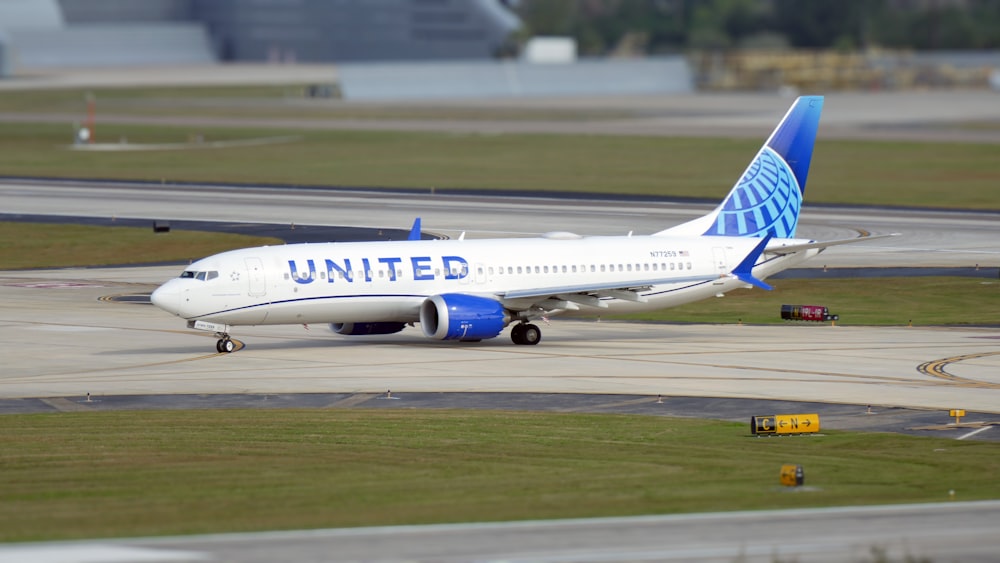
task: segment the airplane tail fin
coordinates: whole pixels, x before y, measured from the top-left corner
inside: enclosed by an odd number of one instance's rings
[[[728,236],[794,238],[824,98],[820,96],[803,96],[798,98],[769,137],[724,201],[708,215],[660,232],[655,235]]]

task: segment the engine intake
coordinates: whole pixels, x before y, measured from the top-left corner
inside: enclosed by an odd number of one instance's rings
[[[421,305],[419,316],[422,330],[426,337],[441,340],[482,340],[496,337],[510,321],[510,316],[501,304],[494,299],[463,294],[441,294],[429,297]]]

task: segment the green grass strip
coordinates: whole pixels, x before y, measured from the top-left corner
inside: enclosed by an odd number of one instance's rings
[[[307,131],[270,128],[171,127],[99,124],[97,134],[101,142],[178,143],[197,138],[216,141],[296,135],[298,142],[261,146],[163,151],[79,152],[66,149],[72,138],[72,124],[5,124],[0,124],[0,150],[4,155],[3,175],[174,181],[401,187],[444,190],[460,188],[533,192],[575,192],[688,197],[721,200],[740,176],[761,144],[760,140],[568,135],[494,135],[357,131]],[[981,209],[1000,209],[1000,168],[994,165],[1000,158],[1000,145],[856,142],[820,140],[817,145],[806,195],[807,203],[840,203]]]
[[[841,315],[837,325],[956,325],[1000,325],[1000,279],[964,277],[906,277],[902,278],[777,279],[768,281],[775,289],[771,291],[739,289],[728,293],[722,298],[710,299],[678,307],[646,313],[615,317],[620,319],[665,322],[734,323],[772,324],[785,323],[780,317],[781,304],[827,306],[832,314]],[[990,268],[995,275],[998,268]]]
[[[147,229],[131,227],[108,227],[10,222],[0,222],[0,269],[17,269],[134,264],[161,262],[188,262],[229,249],[283,243],[279,239],[232,234],[173,230],[168,233],[154,233],[151,227]]]
[[[885,434],[842,433],[796,438],[751,438],[747,424],[641,416],[447,411],[317,410],[223,410],[71,413],[3,416],[4,446],[0,452],[0,541],[222,532],[253,530],[657,514],[682,512],[945,501],[951,488],[963,500],[999,498],[1000,446],[993,443],[952,441]],[[802,464],[811,491],[791,494],[777,484],[781,464]]]

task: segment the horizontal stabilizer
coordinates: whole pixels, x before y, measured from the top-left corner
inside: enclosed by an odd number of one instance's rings
[[[843,239],[828,241],[814,242],[799,244],[792,244],[773,246],[765,250],[765,254],[782,255],[813,249],[824,249],[828,247],[855,243],[891,237],[899,236],[899,232],[881,235],[870,235],[848,239]]]

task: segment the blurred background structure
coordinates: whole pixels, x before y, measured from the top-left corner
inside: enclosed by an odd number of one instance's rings
[[[219,61],[308,62],[492,58],[502,52],[511,34],[521,27],[517,16],[498,0],[273,0],[266,2],[251,0],[0,0],[0,28],[8,33],[17,52],[18,66],[29,69],[49,67],[203,63]]]
[[[1000,1],[987,0],[650,0],[147,0],[0,0],[0,77],[44,73],[59,69],[210,65],[233,63],[297,64],[312,63],[338,64],[336,85],[321,92],[357,99],[389,99],[674,93],[702,90],[888,90],[922,88],[988,88],[1000,84]]]

